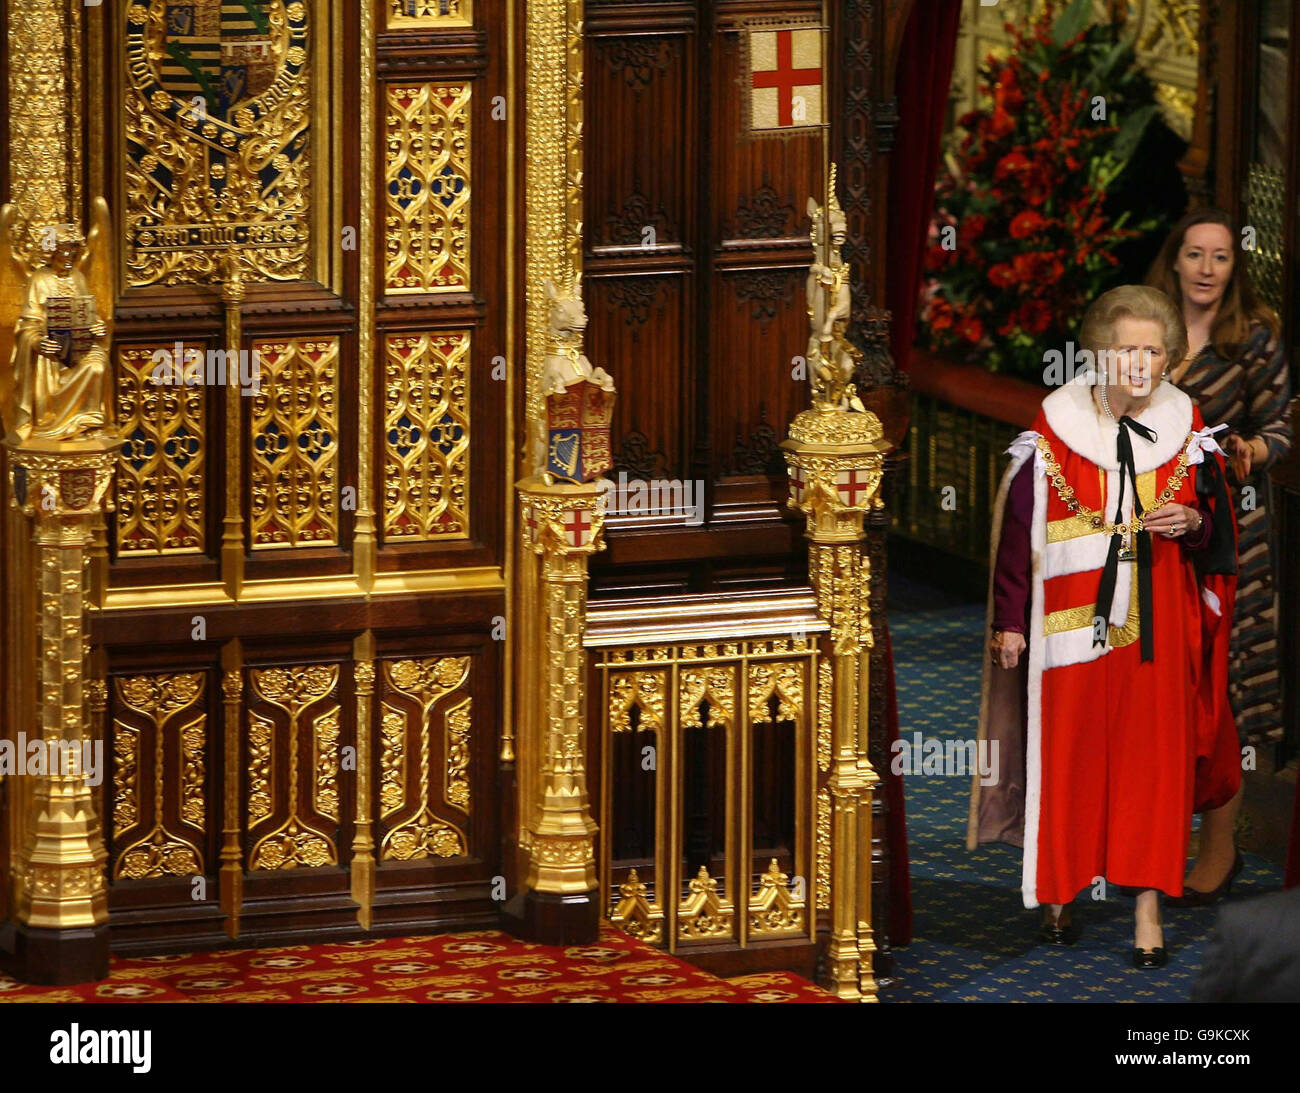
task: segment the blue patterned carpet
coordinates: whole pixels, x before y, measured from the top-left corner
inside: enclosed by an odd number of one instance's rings
[[[1165,937],[1171,960],[1160,972],[1137,971],[1128,962],[1132,939],[1133,901],[1112,892],[1108,901],[1076,900],[1075,914],[1084,927],[1082,939],[1073,947],[1046,946],[1037,941],[1038,910],[1026,910],[1020,900],[1020,850],[998,844],[967,852],[964,844],[970,777],[911,776],[905,786],[915,922],[913,944],[895,951],[898,982],[881,993],[883,1001],[1186,1001],[1218,909],[1164,909]],[[890,574],[890,613],[902,736],[919,731],[926,737],[973,739],[976,732],[983,651],[984,605],[964,602]],[[1247,854],[1245,868],[1233,887],[1233,900],[1281,888],[1281,867]]]

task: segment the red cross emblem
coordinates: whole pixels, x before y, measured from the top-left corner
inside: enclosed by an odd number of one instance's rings
[[[869,488],[869,483],[860,479],[860,473],[857,469],[847,472],[841,472],[837,477],[837,489],[839,494],[850,506],[857,507],[859,503],[859,494],[865,494]]]
[[[535,509],[530,506],[525,510],[526,518],[526,524],[528,528],[530,540],[535,540],[537,535],[537,519]]]
[[[802,475],[801,469],[797,467],[790,467],[791,485],[797,496],[803,493],[807,484]]]
[[[797,88],[820,87],[822,82],[822,67],[795,68],[795,34],[817,36],[803,41],[814,40],[820,42],[820,30],[803,30],[785,29],[772,32],[752,31],[751,50],[762,40],[766,45],[770,36],[775,38],[775,68],[754,70],[751,74],[753,91],[769,88],[776,89],[777,127],[789,127],[795,125],[794,114]],[[818,123],[819,118],[801,118],[799,123]]]
[[[573,546],[583,546],[586,541],[586,533],[591,530],[592,526],[583,510],[570,510],[564,526]]]

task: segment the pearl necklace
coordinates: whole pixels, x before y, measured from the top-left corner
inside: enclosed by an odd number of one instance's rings
[[[1100,396],[1103,409],[1107,417],[1114,421],[1116,420],[1112,411],[1109,405],[1107,390],[1108,390],[1108,385],[1104,383],[1100,387]]]

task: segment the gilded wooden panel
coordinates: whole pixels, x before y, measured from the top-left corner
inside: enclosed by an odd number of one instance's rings
[[[469,465],[470,419],[469,386],[470,334],[468,330],[390,335],[385,338],[384,435],[384,538],[405,541],[464,538],[469,536]]]
[[[340,668],[334,663],[252,669],[250,673],[251,688],[247,750],[248,794],[246,807],[250,870],[274,870],[330,865],[338,863],[337,828],[339,813],[338,781],[340,730],[338,692]]]
[[[816,657],[816,639],[805,634],[747,641],[607,648],[598,667],[607,671],[602,714],[602,822],[653,829],[652,850],[636,850],[635,868],[621,873],[631,862],[619,858],[617,838],[603,849],[602,871],[611,922],[635,936],[670,947],[704,941],[733,940],[743,948],[753,940],[809,936],[809,905],[829,882],[830,842],[829,814],[799,781],[811,774],[818,749],[829,751],[831,684],[831,666]],[[640,804],[617,764],[616,734],[632,733],[634,727],[654,733],[656,783]],[[756,815],[780,811],[782,789],[790,793],[789,842],[760,842]],[[711,820],[700,818],[711,810],[724,810],[729,831],[739,831],[739,839],[706,850]],[[791,755],[779,761],[772,729],[788,721],[793,734]],[[693,797],[702,778],[708,806]],[[713,730],[696,734],[696,748],[689,747],[687,730]],[[724,772],[719,781],[709,771],[715,762]],[[789,859],[785,869],[771,853]],[[808,891],[810,881],[819,886],[815,895]]]
[[[170,354],[205,353],[204,345],[177,342],[174,346],[124,347],[119,350],[116,380],[117,416],[124,442],[115,479],[117,548],[121,555],[201,553],[205,548],[206,429],[206,386],[151,383],[159,349]]]
[[[462,292],[470,289],[470,210],[471,180],[470,83],[425,82],[387,85],[385,93],[385,287],[388,294]]]
[[[298,280],[308,277],[311,254],[311,33],[317,6],[300,0],[266,0],[261,4],[200,0],[178,5],[160,0],[134,0],[125,7],[125,85],[123,89],[124,251],[125,280],[130,287],[219,281],[223,252],[236,247],[247,268],[257,279]]]
[[[200,671],[118,677],[116,681],[112,771],[112,877],[133,880],[198,875],[204,872],[203,846],[207,829],[208,720],[205,705],[206,678]]]
[[[260,356],[261,390],[252,397],[249,460],[251,483],[251,536],[254,550],[336,544],[338,533],[338,375],[339,339],[331,337],[277,342],[255,342],[253,348]]]
[[[383,700],[381,705],[380,772],[381,861],[455,857],[468,853],[464,826],[450,814],[453,809],[467,816],[471,814],[469,767],[472,727],[472,701],[469,690],[471,658],[467,656],[392,659],[383,662]]]

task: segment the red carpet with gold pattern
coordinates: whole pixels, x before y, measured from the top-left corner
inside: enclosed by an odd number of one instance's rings
[[[722,980],[604,925],[597,945],[562,948],[525,943],[497,930],[418,938],[376,939],[346,943],[229,950],[184,955],[114,958],[108,980],[75,987],[30,987],[0,975],[0,1001],[27,1002],[627,1002],[832,1002],[833,996],[790,972],[769,973]]]

